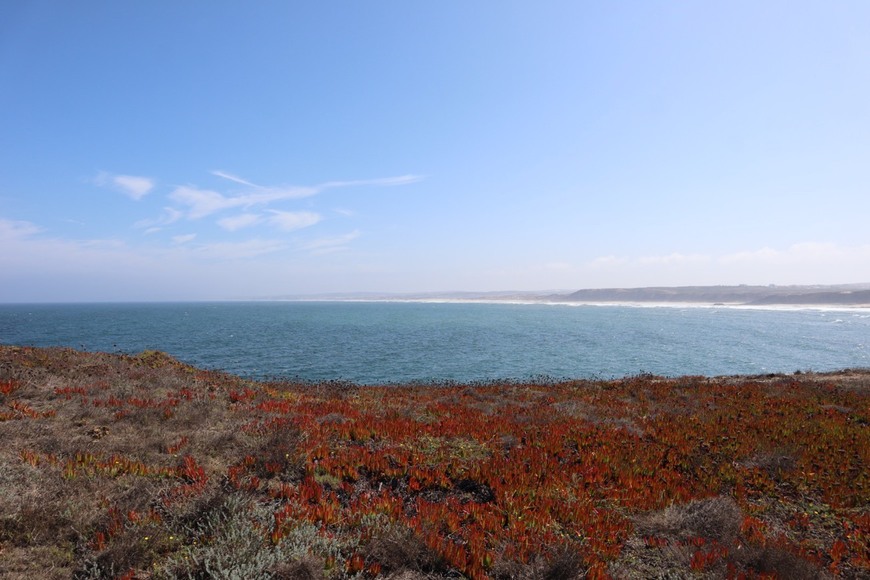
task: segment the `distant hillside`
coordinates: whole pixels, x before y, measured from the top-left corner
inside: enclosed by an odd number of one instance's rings
[[[752,304],[822,304],[845,305],[870,305],[870,290],[860,290],[858,291],[822,292],[812,292],[804,294],[796,294],[776,295],[766,296],[753,301]]]
[[[849,285],[847,286],[697,286],[675,287],[653,287],[622,289],[617,288],[580,290],[558,298],[562,300],[582,302],[673,302],[754,305],[838,305],[859,306],[870,305],[870,285]]]

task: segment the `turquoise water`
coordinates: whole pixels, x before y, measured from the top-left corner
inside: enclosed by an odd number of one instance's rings
[[[253,378],[280,377],[314,381],[338,379],[367,384],[419,381],[471,381],[547,377],[560,378],[613,378],[645,372],[670,376],[686,374],[709,375],[831,370],[870,366],[870,311],[779,310],[520,304],[313,302],[236,302],[226,303],[34,305],[0,305],[0,344],[66,346],[95,351],[134,353],[147,349],[163,350],[184,361],[202,367],[223,370]]]

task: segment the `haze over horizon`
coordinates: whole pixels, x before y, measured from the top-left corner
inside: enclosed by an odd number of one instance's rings
[[[186,300],[355,292],[531,291],[658,286],[870,283],[870,106],[870,4],[862,2],[605,3],[548,2],[334,3],[143,2],[8,0],[0,8],[0,302]]]

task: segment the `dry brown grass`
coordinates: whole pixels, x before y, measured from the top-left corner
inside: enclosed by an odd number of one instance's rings
[[[490,575],[496,580],[579,580],[586,577],[586,568],[582,559],[576,551],[563,548],[561,549],[551,550],[528,563],[521,563],[510,560],[500,560],[495,563]]]
[[[0,578],[42,577],[45,570],[62,570],[66,578],[71,568],[89,574],[109,577],[132,568],[146,568],[172,550],[171,544],[161,545],[157,525],[145,524],[118,534],[105,550],[91,551],[86,541],[95,532],[107,526],[106,506],[112,506],[124,513],[132,511],[147,513],[172,483],[162,478],[84,476],[77,478],[72,486],[60,469],[47,469],[23,463],[19,452],[26,450],[45,458],[53,456],[60,465],[85,452],[101,458],[121,456],[153,466],[173,467],[180,461],[166,450],[185,436],[188,440],[186,451],[211,458],[210,472],[217,477],[252,444],[239,434],[246,418],[236,416],[207,398],[181,406],[169,416],[161,408],[124,406],[124,416],[113,416],[114,408],[94,404],[111,399],[163,400],[194,383],[196,370],[159,353],[147,353],[133,358],[99,353],[85,354],[63,349],[25,349],[2,346],[1,380],[14,380],[21,385],[13,395],[36,412],[52,411],[53,417],[0,421],[0,513],[0,544],[6,557],[0,558]]]
[[[727,497],[716,497],[693,501],[680,505],[672,505],[660,511],[645,514],[637,518],[635,530],[641,536],[654,536],[676,541],[686,541],[696,537],[712,540],[725,544],[731,544],[739,535],[742,516],[741,512],[735,501]]]
[[[424,543],[422,539],[411,530],[398,526],[387,526],[370,541],[365,550],[366,556],[380,562],[385,573],[396,575],[409,572],[423,576],[442,573],[446,572],[447,568],[443,560]]]
[[[627,543],[622,555],[610,567],[611,576],[618,579],[651,578],[723,578],[738,572],[750,576],[765,575],[788,580],[809,580],[829,577],[823,570],[779,546],[758,544],[746,537],[740,529],[744,514],[733,499],[720,496],[669,506],[663,510],[642,514],[636,518],[635,534]],[[714,566],[702,571],[692,571],[692,561],[697,549],[695,541],[704,540],[704,545],[719,545],[727,551],[727,555]]]

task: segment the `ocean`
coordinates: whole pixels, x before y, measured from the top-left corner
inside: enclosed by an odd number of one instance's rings
[[[340,380],[364,384],[581,378],[616,378],[644,373],[668,376],[752,374],[803,371],[823,371],[870,366],[870,310],[781,309],[751,309],[712,307],[475,303],[364,302],[259,302],[27,305],[0,305],[0,344],[73,347],[78,349],[132,354],[151,349],[164,351],[187,363],[258,379],[283,378],[307,381]]]

